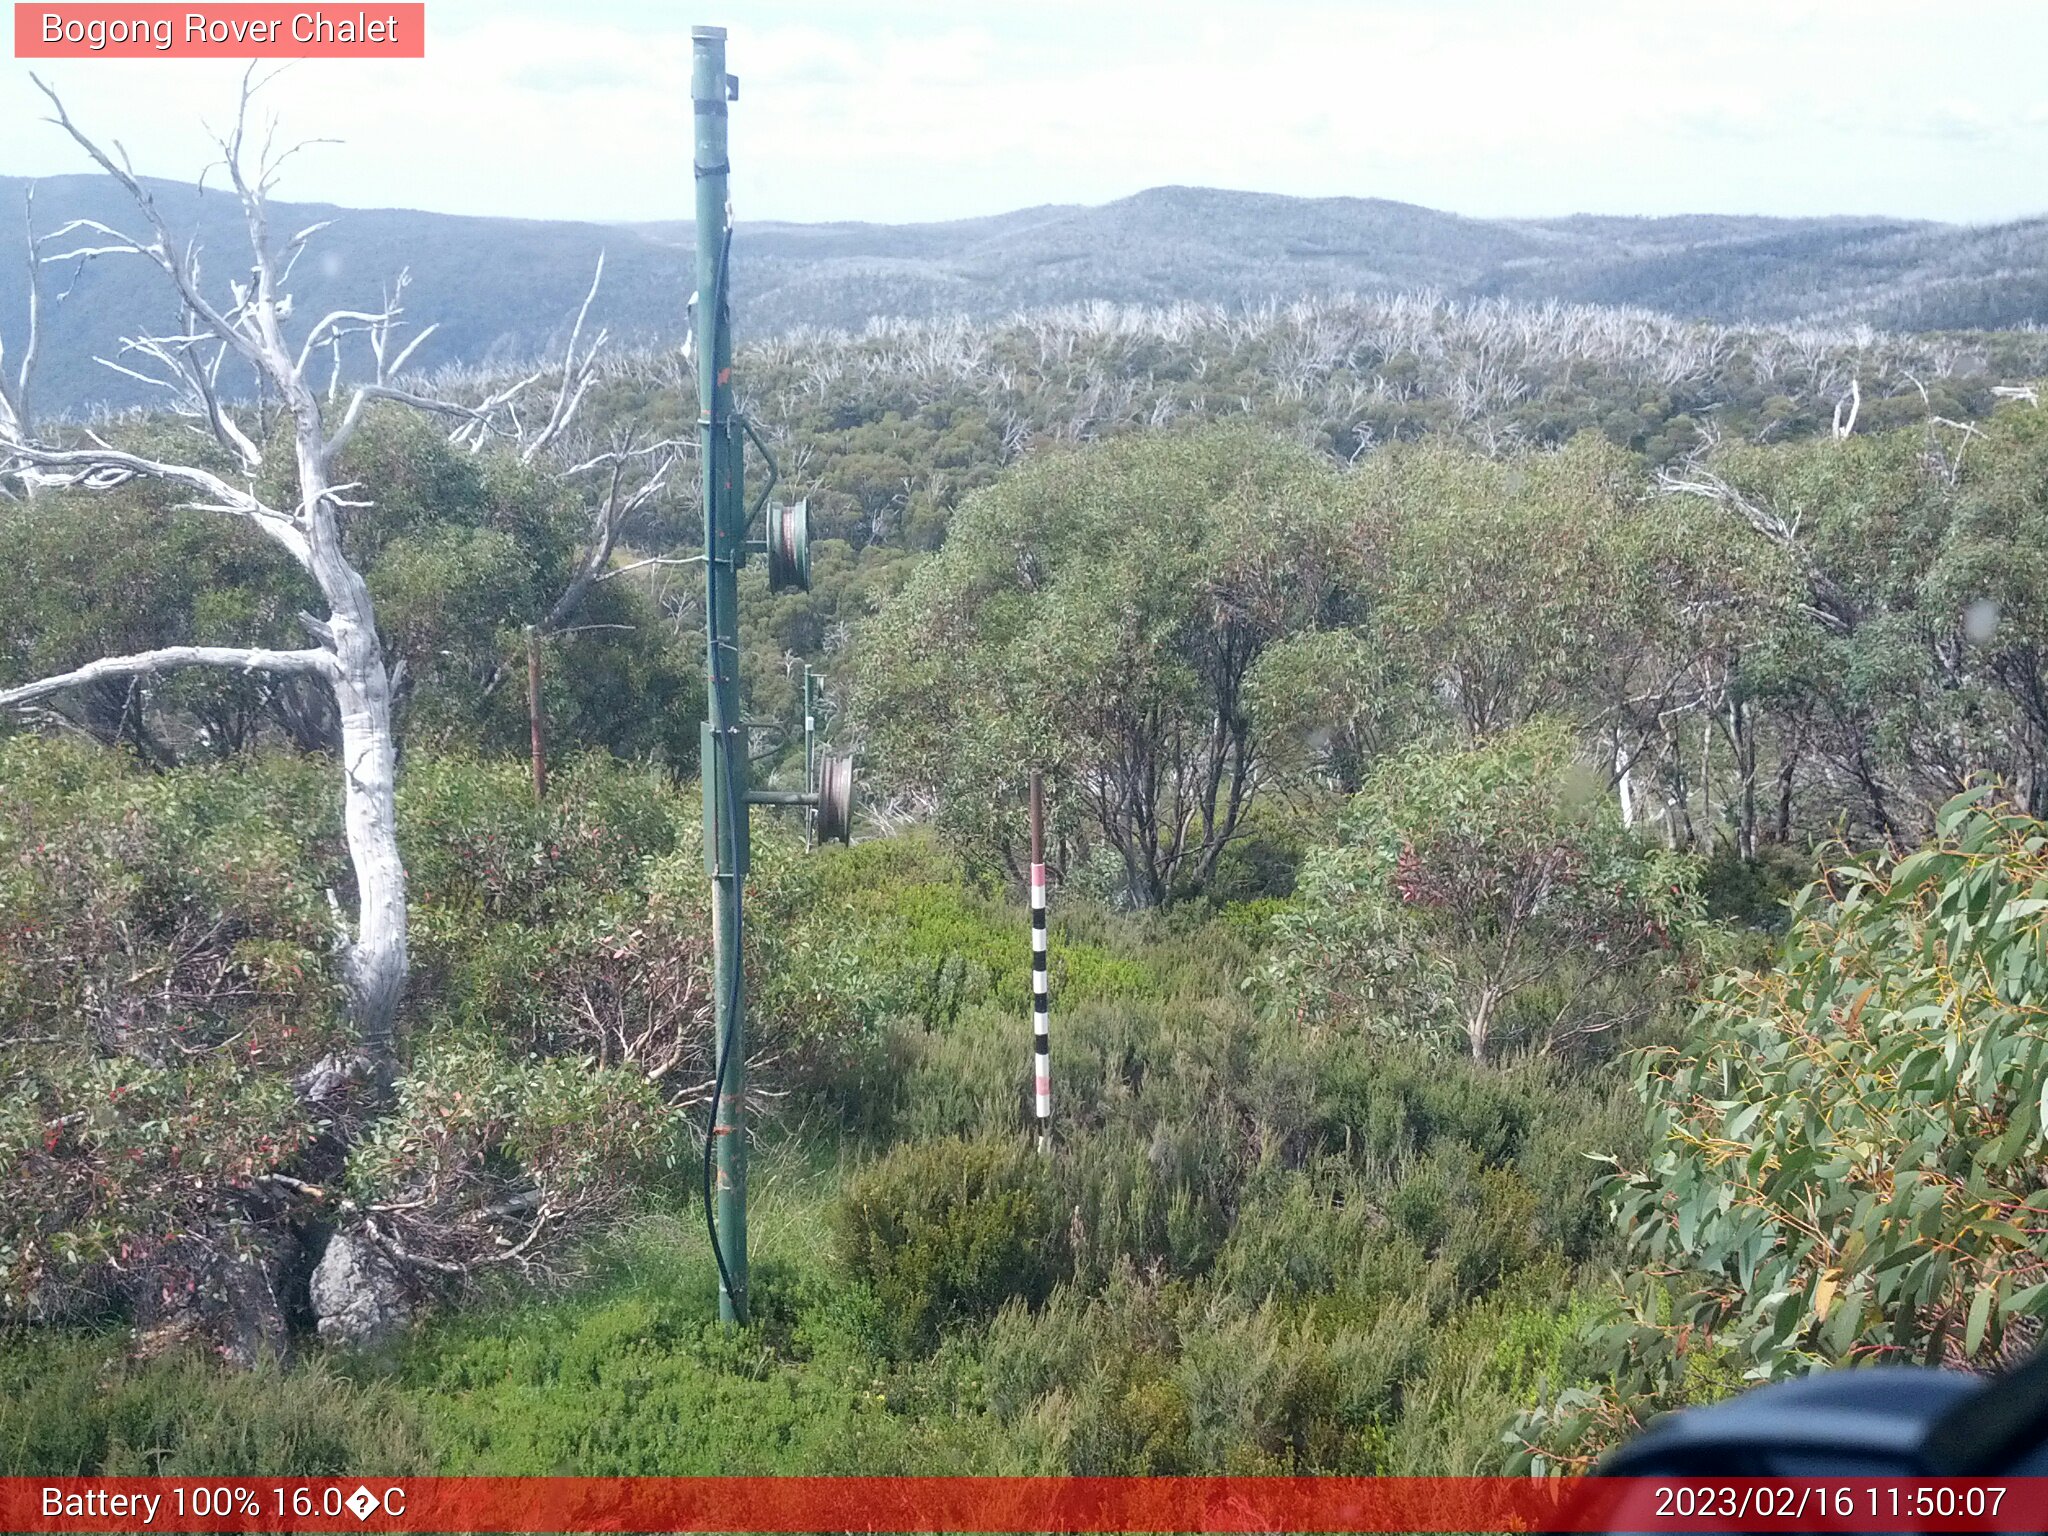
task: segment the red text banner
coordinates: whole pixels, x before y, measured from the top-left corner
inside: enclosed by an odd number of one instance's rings
[[[74,3],[21,3],[14,4],[14,50],[16,58],[423,58],[425,54],[425,4],[420,2],[325,6],[263,3],[170,4]]]
[[[1678,1532],[2037,1531],[2048,1529],[2048,1479],[1860,1479],[1156,1478],[290,1478],[124,1479],[0,1478],[0,1529],[19,1532],[716,1532],[912,1532],[1597,1531]]]

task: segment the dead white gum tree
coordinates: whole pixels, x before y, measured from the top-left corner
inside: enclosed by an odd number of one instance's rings
[[[126,338],[113,368],[165,391],[163,399],[224,452],[232,468],[223,472],[123,451],[94,431],[40,432],[17,396],[0,410],[0,477],[31,493],[42,488],[109,490],[139,478],[164,482],[190,493],[183,505],[247,522],[290,554],[317,584],[328,612],[300,617],[312,643],[299,650],[187,646],[116,656],[0,693],[0,706],[19,706],[96,681],[203,667],[311,676],[330,687],[337,709],[345,830],[355,883],[353,910],[334,900],[340,966],[363,1067],[387,1075],[395,1055],[395,1024],[408,973],[406,883],[396,837],[392,673],[387,666],[365,578],[344,552],[342,531],[349,508],[367,506],[363,486],[335,481],[337,461],[373,401],[390,401],[456,418],[452,436],[476,446],[495,432],[499,413],[537,374],[468,406],[416,393],[393,382],[433,326],[402,339],[403,275],[380,308],[328,312],[289,341],[291,273],[321,223],[274,243],[266,204],[279,167],[294,151],[273,152],[274,124],[258,147],[247,132],[256,81],[245,77],[232,132],[220,140],[225,172],[243,208],[252,265],[223,286],[205,284],[197,247],[180,243],[117,142],[110,153],[74,123],[54,91],[37,79],[61,127],[131,198],[142,226],[133,234],[93,220],[75,220],[43,238],[66,248],[37,256],[49,263],[119,257],[145,259],[160,269],[182,312],[178,327],[166,334]],[[292,497],[272,506],[257,491],[278,410],[290,423]],[[589,379],[572,353],[553,409],[538,431],[513,433],[530,449],[559,435]],[[342,388],[341,353],[350,340],[368,349],[373,366],[368,381]],[[308,369],[324,354],[333,368],[326,398],[309,382]],[[228,388],[245,389],[253,385],[255,404],[236,404]]]
[[[38,235],[35,228],[34,183],[24,190],[24,222],[27,260],[26,323],[17,355],[10,359],[4,338],[0,336],[0,435],[27,435],[33,417],[31,391],[41,338],[43,297],[40,271],[46,240]]]

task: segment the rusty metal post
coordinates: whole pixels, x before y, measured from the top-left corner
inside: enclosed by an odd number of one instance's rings
[[[530,732],[530,764],[533,795],[536,805],[544,804],[547,788],[546,727],[542,690],[542,669],[538,626],[528,625],[525,630],[527,661],[527,697]]]

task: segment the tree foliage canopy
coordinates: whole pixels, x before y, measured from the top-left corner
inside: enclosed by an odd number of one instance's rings
[[[1621,1160],[1607,1192],[1630,1259],[1616,1312],[1594,1338],[1600,1388],[1569,1391],[1524,1424],[1541,1455],[1579,1461],[1661,1409],[1749,1381],[1844,1364],[1904,1363],[1993,1368],[2036,1340],[2048,1305],[2048,1199],[2042,1192],[2048,1111],[2048,828],[1979,789],[1944,806],[1933,839],[1911,854],[1838,858],[1794,903],[1791,926],[1766,969],[1732,971],[1711,981],[1681,1043],[1642,1051],[1635,1086],[1648,1108],[1649,1156]]]
[[[1730,975],[1711,987],[1684,1046],[1645,1054],[1640,1087],[1651,1106],[1656,1156],[1616,1186],[1617,1213],[1633,1233],[1647,1273],[1682,1269],[1700,1288],[1674,1319],[1726,1342],[1767,1375],[1833,1362],[1906,1358],[1953,1364],[1994,1357],[2015,1318],[2048,1314],[2048,1242],[2043,1236],[2042,1158],[2048,1135],[2048,844],[2041,825],[1976,793],[1946,807],[1933,842],[1908,856],[1840,864],[1802,894],[1772,971]]]
[[[1277,918],[1266,980],[1278,1001],[1308,1021],[1436,1037],[1459,1037],[1476,1060],[1514,1039],[1553,1049],[1576,1037],[1603,1034],[1648,1016],[1659,997],[1658,972],[1672,964],[1694,913],[1691,860],[1645,844],[1624,830],[1604,787],[1577,765],[1568,733],[1537,724],[1461,752],[1416,751],[1387,762],[1343,811],[1337,838],[1309,855],[1295,903]]]
[[[1014,860],[1014,834],[990,816],[994,807],[1012,803],[1033,764],[1049,772],[1072,846],[1109,849],[1133,904],[1158,905],[1180,884],[1210,873],[1266,779],[1271,732],[1251,709],[1247,681],[1264,650],[1285,635],[1320,626],[1341,612],[1340,549],[1329,505],[1334,473],[1311,455],[1260,435],[1223,431],[1125,440],[1082,452],[1045,454],[965,504],[945,545],[865,633],[858,707],[886,782],[935,796],[941,818],[985,861]]]
[[[400,731],[422,749],[519,751],[527,737],[522,628],[543,618],[569,578],[589,516],[554,482],[499,452],[472,456],[449,445],[442,430],[407,412],[373,412],[343,455],[341,473],[377,487],[375,505],[354,512],[344,542],[370,586],[389,663],[398,670]],[[175,510],[166,491],[143,482],[81,502],[82,493],[47,494],[0,510],[0,686],[64,671],[97,657],[183,644],[302,644],[298,612],[320,606],[308,580],[266,539],[214,516]],[[680,773],[694,766],[702,665],[642,590],[615,580],[595,587],[571,633],[550,637],[546,685],[551,725],[563,743],[603,745],[622,756],[657,759]],[[99,738],[126,743],[160,765],[226,757],[270,740],[318,750],[333,739],[332,711],[318,689],[293,679],[190,672],[158,680],[97,684],[64,706]],[[145,422],[131,429],[145,451],[160,428]],[[78,539],[80,515],[91,516],[95,537]]]

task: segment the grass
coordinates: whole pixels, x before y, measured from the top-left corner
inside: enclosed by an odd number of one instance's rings
[[[1189,1472],[1483,1472],[1502,1467],[1514,1413],[1576,1380],[1575,1351],[1609,1242],[1582,1150],[1633,1134],[1609,1086],[1536,1062],[1491,1067],[1256,1016],[1239,990],[1257,925],[1198,913],[1131,919],[1077,908],[1064,916],[1055,1049],[1061,1144],[1052,1162],[995,1163],[1028,1172],[1055,1201],[1027,1281],[976,1208],[925,1198],[954,1145],[1028,1144],[1024,920],[998,893],[969,889],[926,845],[911,840],[817,860],[821,910],[838,947],[815,950],[898,1004],[862,1025],[877,1041],[857,1115],[803,1106],[770,1123],[755,1144],[749,1202],[753,1321],[741,1330],[715,1324],[715,1274],[687,1162],[641,1216],[600,1244],[576,1289],[541,1296],[505,1286],[440,1311],[382,1355],[304,1349],[293,1367],[236,1375],[194,1354],[133,1361],[125,1333],[40,1329],[0,1348],[0,1472],[555,1474]],[[881,1248],[852,1263],[839,1211],[857,1179]],[[924,1285],[950,1296],[939,1329],[903,1327],[904,1302]]]
[[[971,1445],[950,1430],[891,1410],[888,1380],[867,1348],[864,1298],[834,1278],[826,1224],[839,1170],[812,1149],[784,1144],[763,1149],[755,1167],[750,1199],[753,1323],[744,1330],[724,1330],[713,1321],[716,1277],[703,1230],[693,1215],[657,1216],[637,1224],[607,1252],[603,1273],[571,1300],[534,1300],[447,1319],[412,1338],[390,1365],[395,1389],[415,1406],[441,1468],[449,1473],[618,1475],[894,1471],[968,1464]]]

